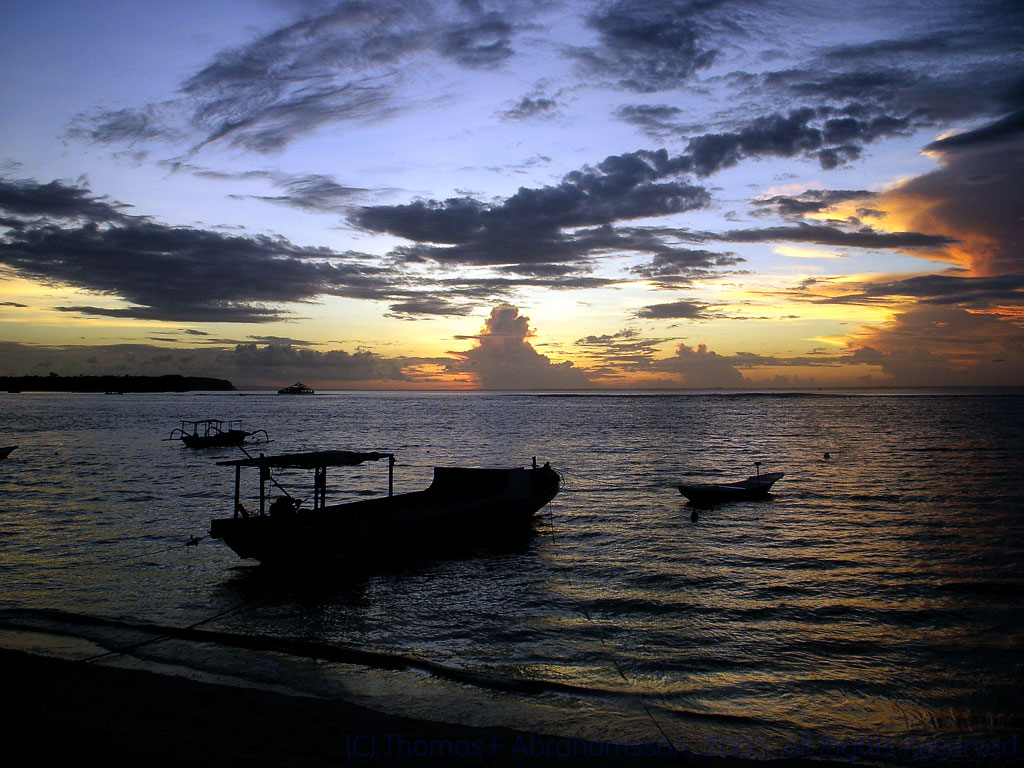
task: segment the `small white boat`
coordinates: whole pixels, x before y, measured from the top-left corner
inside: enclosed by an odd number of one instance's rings
[[[678,487],[681,494],[692,502],[700,504],[710,504],[728,501],[762,498],[768,494],[774,484],[785,475],[781,472],[760,474],[759,469],[760,462],[756,462],[758,473],[744,480],[727,483],[708,483],[680,484]]]

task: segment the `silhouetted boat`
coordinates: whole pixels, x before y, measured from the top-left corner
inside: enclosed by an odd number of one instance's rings
[[[254,442],[269,441],[269,437],[265,430],[248,431],[241,429],[241,421],[225,421],[212,419],[193,421],[182,421],[180,428],[172,430],[168,440],[180,439],[187,447],[196,448],[219,447],[241,445],[245,442],[247,438],[254,437]]]
[[[760,462],[756,462],[758,473],[744,480],[729,483],[711,484],[682,484],[678,486],[680,493],[692,502],[700,504],[709,504],[737,500],[744,500],[764,497],[768,494],[773,484],[784,476],[782,472],[761,474],[759,470]]]
[[[8,457],[10,453],[18,447],[16,444],[12,446],[8,446],[0,447],[0,459],[4,459]]]
[[[315,393],[313,389],[299,382],[295,383],[295,384],[279,389],[277,394],[313,394]]]
[[[210,537],[222,540],[240,556],[265,562],[304,562],[309,565],[340,556],[355,560],[407,554],[430,556],[446,550],[453,543],[501,542],[517,531],[527,530],[532,517],[558,493],[561,476],[547,464],[525,468],[435,468],[431,485],[422,491],[393,495],[394,454],[323,451],[222,461],[218,465],[235,467],[234,517],[211,520]],[[326,468],[330,466],[352,466],[383,459],[388,461],[388,496],[331,505],[326,505]],[[272,482],[271,469],[301,468],[314,470],[313,508],[302,508],[302,503],[286,493],[267,506],[266,482]],[[240,501],[240,477],[243,466],[259,469],[259,509],[249,513]]]

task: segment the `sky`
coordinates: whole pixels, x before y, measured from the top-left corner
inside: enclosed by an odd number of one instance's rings
[[[663,389],[1024,385],[1024,5],[1017,0],[862,2],[802,0],[506,0],[320,2],[316,0],[68,1],[7,0],[0,36],[0,375],[158,374],[215,375],[249,388],[302,382],[323,389]]]

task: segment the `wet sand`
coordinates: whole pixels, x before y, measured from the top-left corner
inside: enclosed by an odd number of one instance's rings
[[[387,715],[342,701],[303,697],[201,682],[149,672],[54,659],[0,648],[3,730],[9,748],[22,745],[26,764],[41,766],[96,764],[106,766],[302,766],[375,765],[444,766],[598,765],[633,766],[690,765],[695,766],[766,765],[755,761],[712,759],[695,755],[656,755],[653,744],[619,749],[617,755],[609,744],[547,737],[501,728],[475,728]],[[806,761],[771,761],[772,766],[821,765]]]

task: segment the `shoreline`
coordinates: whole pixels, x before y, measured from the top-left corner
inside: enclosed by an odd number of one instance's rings
[[[0,669],[4,683],[3,712],[5,731],[27,747],[32,765],[69,765],[85,758],[100,759],[107,766],[320,766],[350,764],[437,766],[589,765],[644,766],[820,766],[818,761],[791,759],[765,761],[709,757],[669,752],[667,745],[651,742],[623,745],[536,734],[499,727],[472,727],[382,713],[348,702],[200,681],[148,671],[96,665],[0,648]]]

